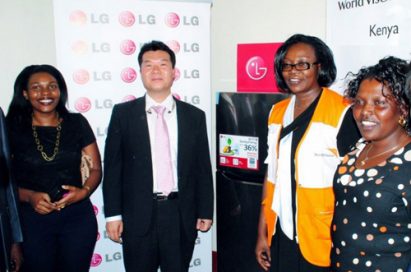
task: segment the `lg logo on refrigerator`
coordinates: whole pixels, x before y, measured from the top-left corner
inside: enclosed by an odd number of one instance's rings
[[[251,79],[255,80],[259,80],[265,77],[266,74],[268,69],[263,58],[262,58],[258,56],[253,56],[255,57],[250,58],[247,63],[245,68],[247,74]]]

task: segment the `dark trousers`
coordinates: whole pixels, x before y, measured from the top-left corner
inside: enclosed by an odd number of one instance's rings
[[[22,271],[27,272],[53,272],[57,271],[62,272],[78,272],[89,271],[91,260],[96,242],[97,234],[97,222],[91,202],[88,199],[81,202],[70,205],[60,211],[53,212],[47,215],[43,215],[36,213],[30,205],[23,204],[21,210],[24,240],[23,245],[24,266]]]
[[[133,230],[128,230],[126,226],[124,227],[123,238],[123,245],[124,263],[126,271],[135,272],[156,272],[159,266],[162,272],[184,272],[188,271],[194,247],[194,240],[188,241],[182,230],[178,201],[178,199],[170,200],[154,200],[152,220],[149,232],[143,236],[137,236],[133,234]]]
[[[271,252],[271,266],[270,271],[273,272],[329,272],[332,270],[328,267],[322,267],[316,266],[310,263],[304,259],[298,245],[294,240],[290,240],[282,231],[279,223],[277,223],[276,232],[272,239]]]

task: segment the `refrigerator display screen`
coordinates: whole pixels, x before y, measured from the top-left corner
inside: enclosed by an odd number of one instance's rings
[[[258,146],[259,138],[257,137],[249,136],[245,136],[225,134],[219,134],[219,165],[222,166],[252,170],[259,170],[259,144]]]

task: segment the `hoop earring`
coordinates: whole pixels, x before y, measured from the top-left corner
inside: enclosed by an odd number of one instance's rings
[[[403,117],[405,116],[400,116],[399,120],[398,121],[399,125],[404,128],[405,128],[406,124],[407,126],[407,120]]]

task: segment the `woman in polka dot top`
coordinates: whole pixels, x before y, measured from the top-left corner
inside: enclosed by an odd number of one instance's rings
[[[410,111],[411,87],[405,83],[409,67],[405,61],[394,57],[389,57],[381,60],[376,65],[360,69],[353,77],[349,83],[345,95],[352,100],[353,114],[363,138],[358,142],[356,149],[346,155],[337,170],[334,181],[334,190],[336,199],[332,230],[333,247],[331,255],[333,271],[384,272],[406,272],[411,259],[411,163]]]

